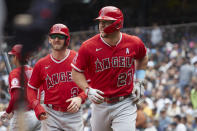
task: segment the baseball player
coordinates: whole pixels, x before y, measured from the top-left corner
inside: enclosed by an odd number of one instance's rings
[[[32,75],[28,84],[29,88],[28,89],[28,98],[33,108],[38,119],[41,120],[41,131],[60,131],[64,130],[69,131],[83,131],[82,110],[80,109],[81,103],[85,101],[86,97],[85,93],[75,84],[71,78],[72,74],[71,75],[72,70],[71,63],[73,59],[76,55],[76,52],[68,49],[67,48],[69,44],[70,37],[69,33],[69,29],[65,25],[61,24],[56,24],[51,27],[49,35],[49,42],[52,48],[52,53],[39,60],[35,65]],[[44,101],[44,106],[40,105],[39,101],[36,98],[37,91],[41,84],[43,87],[44,92],[45,96]]]
[[[137,102],[143,96],[144,90],[142,83],[145,76],[145,71],[148,59],[146,55],[146,48],[143,43],[138,37],[129,35],[124,33],[120,32],[120,30],[123,26],[123,15],[120,9],[113,6],[106,6],[101,9],[97,18],[95,19],[99,21],[99,29],[100,33],[94,36],[83,43],[78,52],[78,54],[74,60],[71,65],[73,68],[72,75],[73,79],[78,86],[85,91],[89,98],[93,103],[92,110],[91,125],[93,131],[135,131],[136,115],[137,115],[135,102]],[[136,96],[134,100],[132,99],[134,95],[132,95],[133,87],[133,78],[135,72],[138,81],[135,88],[134,93],[136,93]],[[86,70],[92,82],[89,84],[86,82],[84,74]]]
[[[41,124],[37,119],[35,116],[33,111],[28,103],[27,99],[26,99],[27,83],[30,77],[32,72],[32,68],[30,66],[26,65],[24,67],[24,84],[21,84],[22,80],[21,79],[21,69],[23,61],[21,57],[21,53],[22,45],[20,44],[16,44],[8,54],[12,55],[13,56],[12,61],[15,64],[16,68],[11,71],[9,75],[9,92],[11,96],[8,107],[7,107],[6,111],[1,117],[2,120],[7,119],[9,119],[10,114],[12,113],[14,114],[10,121],[10,127],[9,131],[19,131],[21,127],[18,121],[19,114],[20,114],[18,110],[19,106],[23,106],[21,105],[17,105],[17,103],[21,94],[21,90],[24,90],[25,94],[25,105],[24,109],[26,112],[24,113],[24,117],[25,127],[22,127],[24,130],[33,131],[39,131],[41,126]],[[24,61],[27,63],[27,60]],[[24,87],[21,86],[24,85]]]

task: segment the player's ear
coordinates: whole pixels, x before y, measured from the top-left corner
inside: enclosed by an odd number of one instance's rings
[[[52,39],[49,37],[51,36],[48,36],[48,40],[51,45],[52,41],[51,43]]]

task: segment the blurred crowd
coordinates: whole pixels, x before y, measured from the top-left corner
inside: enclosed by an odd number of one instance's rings
[[[147,47],[149,59],[148,66],[146,73],[146,84],[145,101],[140,105],[138,105],[138,116],[136,125],[138,131],[197,131],[197,31],[197,23],[163,26],[158,26],[155,22],[152,27],[145,27],[127,28],[122,30],[123,32],[140,37]],[[0,55],[0,111],[4,111],[9,101],[8,86],[8,75],[2,58]],[[96,31],[82,31],[80,32],[72,32],[71,35],[70,48],[78,51],[81,44],[84,41],[97,33]],[[33,66],[41,58],[50,52],[49,43],[45,42],[32,56],[29,64]],[[91,103],[87,100],[83,107],[84,114],[83,115],[85,127],[84,131],[91,131],[90,123],[91,111]],[[0,129],[8,126],[7,122],[0,122]],[[9,49],[10,47],[5,48]]]

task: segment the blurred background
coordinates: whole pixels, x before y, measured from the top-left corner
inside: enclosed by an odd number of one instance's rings
[[[96,23],[92,20],[98,15],[100,8],[106,5],[114,5],[118,7],[123,11],[125,19],[124,23],[124,27],[143,26],[150,26],[156,22],[160,25],[178,24],[183,23],[187,23],[197,21],[197,17],[195,17],[197,14],[197,8],[196,10],[197,0],[159,0],[161,1],[155,0],[126,0],[122,1],[118,0],[71,0],[73,1],[66,0],[62,0],[60,5],[58,7],[60,11],[57,13],[55,22],[57,21],[65,23],[70,28],[71,32],[75,31],[84,30],[89,30],[94,29]],[[12,33],[13,21],[14,16],[17,14],[23,13],[29,10],[35,0],[18,0],[17,2],[13,2],[13,0],[6,0],[6,4],[8,9],[8,15],[6,23],[5,29],[8,33]],[[38,15],[42,15],[43,17],[47,17],[47,15],[50,15],[51,9],[46,7],[42,12],[38,12],[37,16]],[[45,2],[39,2],[36,6],[45,6],[41,4]],[[49,0],[54,1],[56,0]],[[44,1],[46,0],[41,0]]]
[[[93,19],[97,16],[101,7],[108,5],[113,5],[120,8],[124,14],[124,27],[121,31],[131,35],[135,35],[141,38],[148,49],[149,60],[146,75],[147,85],[147,90],[145,93],[146,98],[144,103],[138,106],[138,113],[141,121],[137,121],[137,127],[139,131],[175,131],[178,126],[181,126],[189,131],[197,131],[197,16],[197,0],[126,0],[122,1],[118,0],[36,0],[20,0],[16,1],[10,0],[6,0],[5,4],[7,8],[7,17],[3,29],[1,48],[4,53],[10,50],[12,45],[16,44],[16,37],[26,45],[30,47],[36,45],[29,63],[32,66],[42,57],[50,52],[50,48],[46,38],[50,26],[56,23],[61,23],[65,24],[69,27],[71,34],[71,39],[69,48],[78,51],[79,48],[83,41],[98,33],[97,24]],[[8,86],[8,75],[2,55],[0,56],[0,111],[3,111],[6,107],[9,101]],[[84,131],[91,131],[89,120],[91,116],[91,104],[88,100],[83,106],[84,112],[83,116],[85,125]],[[8,127],[8,123],[4,122],[5,123],[0,122],[0,131],[1,131],[1,127]],[[28,23],[27,26],[22,25],[19,23]],[[21,18],[22,13],[22,22],[17,18]],[[24,37],[30,38],[26,40],[23,40]],[[37,41],[31,40],[35,37]],[[12,68],[14,68],[12,63],[11,62]]]

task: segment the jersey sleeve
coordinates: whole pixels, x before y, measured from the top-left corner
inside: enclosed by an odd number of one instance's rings
[[[136,50],[135,59],[141,59],[145,57],[146,55],[147,50],[144,44],[140,38],[136,37],[135,36],[136,42],[136,48],[135,52]]]
[[[16,105],[15,105],[18,100],[20,94],[20,90],[16,88],[14,89],[12,89],[11,93],[10,91],[11,98],[9,102],[7,109],[6,107],[6,111],[9,115],[9,113],[13,112],[16,107]]]
[[[21,88],[20,79],[19,80],[20,76],[20,73],[11,72],[9,75],[9,90],[11,90],[15,88]]]
[[[28,83],[28,85],[30,88],[37,89],[42,85],[42,76],[41,78],[42,74],[41,69],[41,65],[42,64],[39,63],[35,64],[35,65],[33,69],[33,73],[32,71],[31,77]]]
[[[90,58],[90,54],[89,56],[87,46],[82,45],[78,52],[74,58],[71,64],[71,65],[76,71],[80,72],[84,72],[86,70],[87,66],[87,63],[88,65]]]

